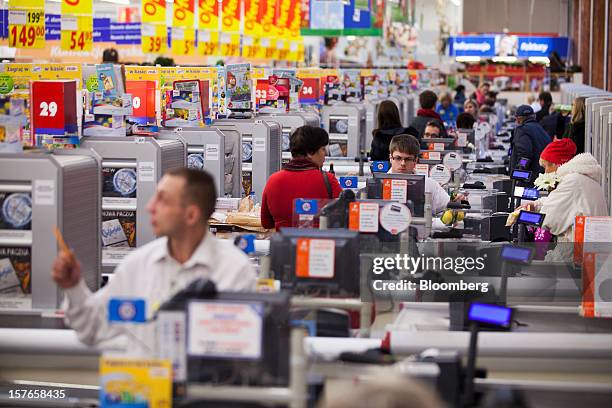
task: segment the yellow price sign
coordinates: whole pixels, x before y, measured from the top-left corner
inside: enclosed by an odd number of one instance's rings
[[[289,56],[289,49],[287,41],[280,39],[276,41],[276,46],[275,48],[277,53],[276,54],[276,59],[283,60],[287,60]]]
[[[276,39],[271,38],[267,37],[263,37],[259,39],[259,47],[257,55],[257,58],[268,59],[273,59],[276,51],[274,47]]]
[[[220,33],[220,39],[221,55],[224,56],[231,57],[235,56],[236,57],[240,56],[240,34]]]
[[[141,28],[142,40],[142,51],[145,53],[161,54],[166,52],[167,48],[167,31],[165,25],[158,25],[142,24]]]
[[[45,42],[45,18],[43,9],[21,10],[9,10],[8,14],[9,24],[9,46],[17,48],[44,48]]]
[[[198,33],[198,51],[199,55],[204,56],[215,56],[220,54],[219,45],[219,32],[215,31],[204,31],[200,30]]]
[[[172,32],[172,53],[180,55],[194,55],[196,50],[195,45],[195,29],[189,28],[183,28],[173,27]]]
[[[243,38],[242,46],[242,58],[256,58],[259,52],[260,44],[260,39],[258,38],[245,35]]]
[[[62,16],[66,16],[83,15],[93,15],[93,0],[62,0],[61,8],[61,12]]]
[[[93,16],[62,16],[61,25],[61,49],[71,51],[91,51],[93,44]]]

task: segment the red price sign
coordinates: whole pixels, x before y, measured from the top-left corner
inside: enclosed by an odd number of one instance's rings
[[[320,87],[318,78],[303,78],[303,84],[298,96],[300,103],[310,103],[308,104],[318,103],[320,94],[319,91]]]
[[[63,135],[67,132],[77,132],[76,85],[76,81],[34,81],[31,86],[32,104],[30,108],[32,125],[35,135],[44,134]]]
[[[142,118],[149,122],[154,122],[156,117],[155,104],[155,81],[126,81],[126,92],[132,95],[133,117],[138,118]]]
[[[257,107],[261,104],[265,104],[266,101],[268,96],[269,81],[266,79],[258,79],[257,82],[255,92],[255,102]]]

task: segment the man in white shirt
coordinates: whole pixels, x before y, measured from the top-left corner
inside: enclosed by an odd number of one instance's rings
[[[411,135],[402,134],[394,136],[391,141],[389,146],[391,167],[389,174],[412,174],[418,161],[420,150],[420,145],[417,139]],[[433,179],[425,177],[425,192],[431,194],[432,200],[432,213],[435,214],[447,208],[450,197],[442,187]],[[459,194],[458,199],[463,198]]]
[[[81,267],[73,251],[62,251],[55,260],[52,277],[65,294],[65,318],[83,343],[93,345],[120,335],[128,335],[127,351],[132,354],[149,355],[155,354],[155,337],[154,324],[150,322],[159,306],[194,280],[204,278],[211,280],[219,291],[250,291],[255,289],[256,277],[247,256],[231,243],[219,240],[208,231],[208,220],[215,208],[216,192],[212,177],[208,173],[182,168],[168,172],[159,182],[155,194],[147,205],[154,231],[159,238],[135,250],[116,267],[113,277],[105,287],[92,294],[81,277]],[[145,302],[147,324],[109,324],[109,303],[110,299],[141,299]]]

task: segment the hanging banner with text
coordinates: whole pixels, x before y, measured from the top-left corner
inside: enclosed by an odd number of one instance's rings
[[[219,2],[216,0],[199,0],[198,5],[198,28],[201,30],[213,30],[217,31],[219,28]]]
[[[181,27],[192,28],[194,27],[195,1],[193,0],[175,0],[173,6],[173,12],[172,27]]]
[[[44,0],[21,0],[18,3],[14,0],[8,4],[8,28],[9,46],[17,48],[44,48],[45,44],[45,23]]]
[[[164,54],[167,49],[167,30],[165,25],[157,24],[142,24],[141,32],[142,34],[142,49],[143,53]]]
[[[142,7],[141,14],[143,23],[154,23],[166,25],[166,0],[142,0]]]
[[[240,28],[240,4],[242,0],[222,0],[222,31],[227,32],[239,32]]]

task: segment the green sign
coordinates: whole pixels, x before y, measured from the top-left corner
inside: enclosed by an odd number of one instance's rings
[[[11,92],[14,88],[14,83],[13,79],[10,75],[6,74],[0,74],[0,94],[7,94]]]
[[[98,80],[96,76],[94,75],[87,78],[86,83],[86,89],[90,92],[97,92],[99,88],[98,87]]]

